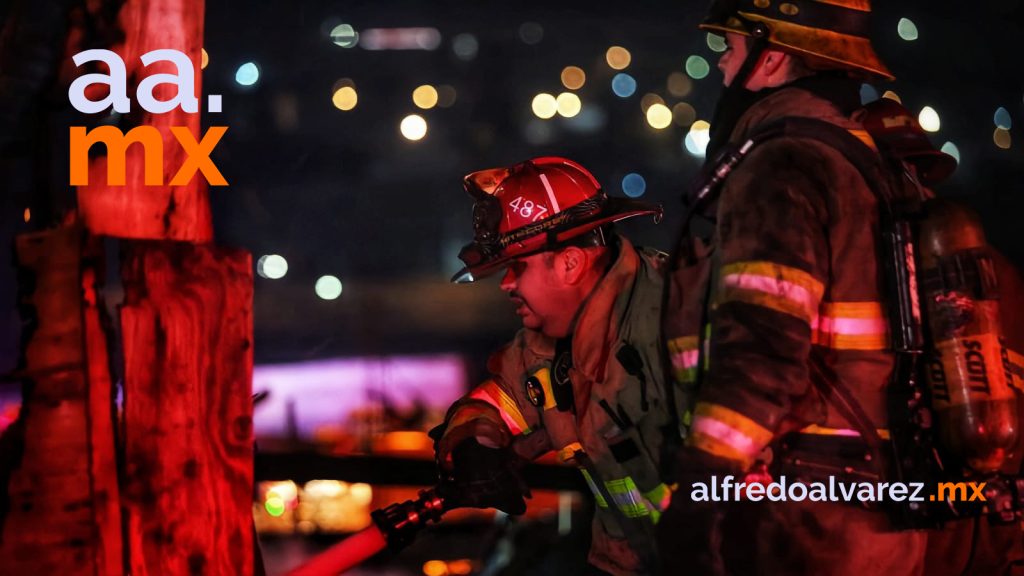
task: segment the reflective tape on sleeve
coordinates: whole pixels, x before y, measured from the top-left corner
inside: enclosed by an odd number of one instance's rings
[[[716,302],[719,305],[731,302],[741,302],[771,309],[798,318],[810,324],[817,312],[824,289],[823,284],[808,273],[798,269],[767,261],[743,261],[722,266]]]
[[[500,414],[504,422],[509,428],[513,435],[526,434],[530,433],[529,427],[513,398],[506,392],[493,380],[488,380],[481,384],[470,393],[469,397],[487,402],[496,408]]]

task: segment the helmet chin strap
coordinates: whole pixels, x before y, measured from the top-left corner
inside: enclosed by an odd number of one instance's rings
[[[722,90],[712,121],[712,133],[706,156],[708,162],[713,164],[718,152],[727,142],[738,120],[756,94],[745,87],[754,73],[768,44],[769,30],[765,23],[746,21],[752,41],[744,61],[732,82]]]

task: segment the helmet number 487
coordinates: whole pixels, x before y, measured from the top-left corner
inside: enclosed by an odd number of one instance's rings
[[[530,200],[525,200],[520,196],[511,201],[508,206],[514,210],[520,217],[525,218],[533,217],[531,222],[539,220],[545,215],[548,210],[546,207],[536,204]]]

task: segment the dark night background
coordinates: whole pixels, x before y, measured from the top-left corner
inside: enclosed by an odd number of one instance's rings
[[[622,194],[622,176],[635,171],[646,179],[645,199],[664,203],[668,216],[659,227],[642,220],[623,227],[640,243],[668,249],[679,218],[678,198],[702,161],[682,147],[688,129],[675,124],[657,131],[646,123],[640,101],[647,92],[661,96],[669,107],[685,99],[701,118],[709,121],[721,79],[705,34],[696,30],[706,2],[492,3],[461,1],[419,2],[255,2],[208,0],[205,47],[211,60],[204,73],[203,93],[224,95],[224,114],[205,116],[205,123],[230,126],[214,157],[231,186],[211,190],[218,243],[250,249],[254,262],[267,253],[286,257],[289,271],[283,279],[256,278],[256,359],[261,362],[353,355],[459,351],[478,359],[512,333],[517,321],[492,280],[481,286],[453,286],[446,281],[458,267],[457,250],[471,237],[470,202],[461,189],[461,177],[469,172],[547,154],[565,155],[590,168],[611,194]],[[1018,235],[1024,211],[1024,69],[1022,43],[1024,3],[1009,0],[962,3],[920,1],[875,3],[875,47],[899,79],[876,90],[894,90],[915,114],[927,105],[939,112],[942,129],[931,136],[937,146],[954,141],[963,160],[957,174],[939,192],[963,197],[983,215],[990,241],[1019,264],[1024,264],[1024,244]],[[14,368],[19,323],[14,308],[15,277],[9,261],[12,236],[47,224],[23,221],[23,211],[43,194],[42,174],[24,169],[31,146],[5,152],[2,165],[4,259],[0,263],[0,314],[5,328],[0,344],[0,371]],[[344,48],[331,42],[330,29],[345,22],[361,32],[372,28],[435,27],[442,37],[436,50],[370,51],[361,46]],[[585,69],[587,82],[579,91],[584,113],[574,119],[539,120],[530,109],[537,92],[563,93],[558,74],[569,64]],[[633,56],[626,70],[637,82],[636,94],[626,99],[613,95],[605,51],[612,45],[624,46]],[[670,72],[682,72],[690,55],[705,57],[712,69],[685,98],[671,97],[665,85]],[[451,107],[420,110],[412,103],[411,91],[422,84],[453,86],[458,96]],[[342,77],[352,80],[358,92],[358,106],[346,113],[332,106],[333,88]],[[398,129],[402,117],[418,112],[430,125],[424,140],[405,140]],[[313,284],[324,273],[339,277],[345,288],[337,300],[318,299]],[[1009,150],[994,144],[995,112],[1002,106],[1013,120]],[[235,71],[246,62],[256,62],[261,75],[254,86],[236,84]],[[478,46],[474,57],[458,57],[452,46],[459,34],[471,34]],[[917,41],[904,41],[896,31],[900,18],[912,19],[920,32]],[[524,23],[534,36],[523,39]],[[60,105],[59,91],[49,105]]]

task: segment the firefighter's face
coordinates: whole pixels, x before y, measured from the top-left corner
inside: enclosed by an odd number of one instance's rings
[[[507,268],[501,282],[501,289],[506,292],[525,328],[536,330],[550,337],[561,338],[568,335],[574,317],[580,303],[577,293],[571,281],[567,279],[564,270],[564,255],[558,251],[536,254],[515,260]]]
[[[724,76],[723,83],[726,87],[732,83],[746,59],[748,52],[746,37],[736,33],[729,32],[725,34],[726,39],[727,49],[720,57],[718,63],[718,67]]]

